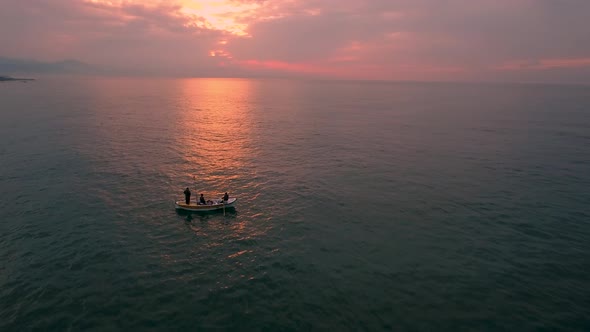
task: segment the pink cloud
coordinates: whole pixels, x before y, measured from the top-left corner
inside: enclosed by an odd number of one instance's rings
[[[367,1],[345,0],[226,0],[189,1],[133,0],[90,1],[82,0],[4,0],[0,15],[1,56],[55,60],[71,58],[110,68],[115,72],[191,76],[273,75],[400,80],[448,80],[525,79],[526,73],[541,72],[534,80],[554,80],[560,71],[560,81],[572,76],[572,69],[589,69],[590,43],[590,21],[586,18],[590,8],[590,1],[574,0],[566,2],[526,0],[505,1],[489,0],[377,0]],[[511,59],[542,59],[534,61],[515,61]],[[517,76],[510,72],[523,73]]]
[[[245,60],[241,61],[238,61],[237,64],[249,70],[264,69],[277,70],[283,72],[299,73],[318,74],[335,74],[334,69],[322,65],[307,63],[294,63],[279,61],[274,61]]]
[[[510,70],[514,71],[525,70],[543,70],[565,68],[585,68],[590,67],[590,57],[586,58],[573,58],[551,59],[529,60],[523,60],[509,61],[495,68],[499,70]]]

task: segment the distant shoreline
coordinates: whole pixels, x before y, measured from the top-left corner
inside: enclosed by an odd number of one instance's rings
[[[35,81],[35,79],[31,78],[15,78],[8,76],[0,76],[0,82],[13,81],[19,81],[24,82],[31,81]]]

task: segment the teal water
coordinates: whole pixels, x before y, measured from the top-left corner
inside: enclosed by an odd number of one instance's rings
[[[351,331],[519,331],[590,330],[590,208],[590,86],[340,82],[226,79],[176,80],[49,78],[30,83],[0,83],[0,331],[130,330]],[[177,213],[172,205],[186,187],[212,198],[226,191],[240,199],[234,212],[201,214]]]

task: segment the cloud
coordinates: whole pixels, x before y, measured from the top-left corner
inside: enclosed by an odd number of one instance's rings
[[[3,41],[3,55],[13,57],[36,58],[40,60],[53,61],[63,58],[72,58],[129,72],[156,74],[208,73],[214,64],[208,55],[208,51],[224,33],[220,31],[209,29],[199,25],[202,19],[182,13],[179,5],[160,2],[142,4],[131,2],[97,2],[56,0],[52,1],[32,0],[29,2],[9,1],[8,11],[4,11],[0,19],[8,29],[2,29],[0,33]]]
[[[576,58],[572,59],[568,58],[560,59],[542,59],[533,61],[529,60],[524,60],[510,61],[499,66],[495,69],[502,70],[520,71],[525,70],[543,70],[565,68],[590,68],[590,57],[588,58]]]
[[[557,1],[551,0],[376,0],[369,1],[341,0],[273,0],[131,1],[33,0],[26,1],[5,0],[0,18],[3,27],[0,31],[0,55],[31,58],[48,61],[70,58],[132,72],[152,74],[208,76],[274,75],[372,79],[479,80],[548,80],[572,78],[579,82],[581,74],[572,74],[573,70],[587,67],[584,59],[590,59],[590,23],[587,18],[590,14],[590,1],[582,0]]]
[[[584,1],[563,2],[523,0],[512,1],[472,0],[413,0],[360,2],[347,0],[337,1],[290,1],[268,2],[257,15],[243,19],[250,22],[251,39],[239,40],[229,44],[229,52],[237,58],[296,63],[313,62],[320,67],[339,68],[361,78],[406,79],[414,77],[437,79],[459,78],[485,80],[490,71],[504,63],[518,59],[533,61],[546,58],[585,57],[590,55],[590,35],[586,33],[590,27],[586,18],[590,11],[590,2]],[[277,13],[277,18],[267,19],[272,12]]]

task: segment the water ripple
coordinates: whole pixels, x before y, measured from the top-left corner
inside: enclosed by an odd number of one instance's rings
[[[0,92],[4,108],[0,119],[0,262],[0,331],[57,330],[256,330],[279,331],[308,330],[589,330],[584,308],[589,307],[588,259],[590,232],[587,212],[590,155],[585,147],[588,116],[573,106],[590,104],[587,90],[550,89],[540,86],[489,86],[247,80],[94,80],[61,82],[59,91],[41,83]],[[175,211],[173,203],[188,185],[196,196],[219,197],[226,191],[239,198],[236,209],[202,214]],[[568,101],[557,110],[548,106],[553,97]],[[566,121],[560,114],[566,111],[572,118]]]

